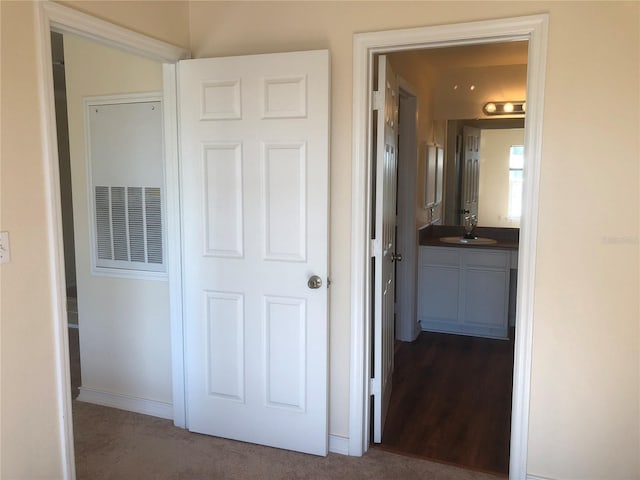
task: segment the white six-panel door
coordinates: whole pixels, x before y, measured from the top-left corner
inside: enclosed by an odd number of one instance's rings
[[[327,454],[327,340],[329,77],[329,56],[327,50],[181,61],[178,66],[181,185],[183,220],[183,265],[187,424],[191,431],[321,455]],[[310,289],[307,281],[316,274],[323,285]]]
[[[462,181],[463,185],[461,206],[462,210],[460,217],[460,225],[464,225],[464,217],[467,215],[478,215],[478,208],[480,157],[480,148],[481,130],[477,128],[468,126],[463,126],[463,168]]]
[[[378,89],[375,95],[377,115],[377,142],[374,146],[376,154],[376,218],[374,248],[375,265],[374,310],[374,370],[373,375],[374,415],[374,442],[381,442],[392,389],[392,380],[394,361],[395,267],[394,262],[396,258],[395,246],[396,224],[397,154],[398,108],[399,104],[397,79],[385,55],[380,55],[378,66]]]

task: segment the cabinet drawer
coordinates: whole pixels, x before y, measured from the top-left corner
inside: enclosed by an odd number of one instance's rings
[[[458,267],[460,266],[460,261],[461,249],[457,248],[435,247],[420,247],[420,264],[423,265],[449,266]]]
[[[471,268],[489,268],[508,269],[510,264],[510,255],[509,251],[485,250],[476,249],[472,251],[470,250],[464,253],[464,266]]]

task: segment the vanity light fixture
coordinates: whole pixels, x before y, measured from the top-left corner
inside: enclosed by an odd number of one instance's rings
[[[526,101],[497,101],[495,102],[489,102],[484,105],[483,110],[484,113],[489,116],[514,115],[524,115],[526,110]]]

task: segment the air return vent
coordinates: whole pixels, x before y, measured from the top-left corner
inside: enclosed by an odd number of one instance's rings
[[[166,279],[166,236],[164,204],[164,148],[161,98],[156,92],[123,94],[84,98],[86,130],[87,164],[93,207],[91,214],[92,250],[92,274],[149,279]]]
[[[96,266],[100,268],[109,268],[150,271],[164,271],[161,188],[151,187],[95,186],[96,238]]]

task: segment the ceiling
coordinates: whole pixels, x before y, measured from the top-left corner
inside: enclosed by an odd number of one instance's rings
[[[516,65],[526,65],[528,56],[528,41],[514,41],[510,42],[435,48],[394,53],[394,56],[402,57],[406,56],[424,63],[435,69],[448,69],[478,67]]]

